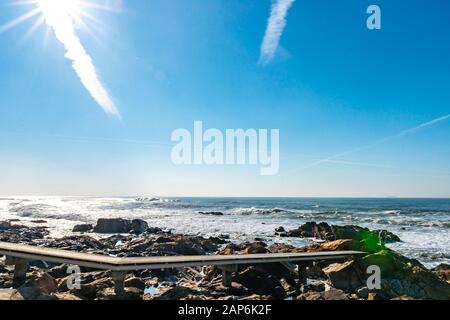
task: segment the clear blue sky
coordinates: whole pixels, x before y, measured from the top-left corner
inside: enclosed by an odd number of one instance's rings
[[[410,133],[372,145],[376,142],[450,113],[450,1],[350,0],[298,0],[291,6],[275,58],[266,65],[258,64],[260,49],[272,3],[267,0],[176,0],[126,1],[113,0],[115,10],[86,9],[98,22],[84,19],[90,30],[80,27],[76,31],[121,114],[122,120],[103,112],[82,85],[64,54],[64,48],[51,31],[46,40],[47,25],[41,25],[30,37],[24,37],[39,15],[0,34],[0,195],[131,195],[312,196],[397,196],[450,197],[450,121],[441,121]],[[280,128],[280,173],[275,176],[260,176],[258,166],[174,166],[170,158],[172,131],[178,128],[192,128],[194,120],[202,120],[207,128]],[[376,3],[382,8],[382,31],[369,31],[366,27],[366,7]],[[0,6],[0,26],[34,8],[34,6]],[[316,161],[365,146],[371,146],[316,165]],[[3,5],[13,0],[0,0]]]

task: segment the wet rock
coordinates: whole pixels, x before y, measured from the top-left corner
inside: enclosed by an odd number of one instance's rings
[[[0,231],[3,231],[11,229],[12,225],[11,226],[11,222],[7,221],[1,221],[0,224]]]
[[[45,227],[28,227],[26,226],[13,224],[9,221],[0,222],[0,241],[12,243],[23,243],[27,244],[37,240],[43,239],[49,235],[49,230]]]
[[[277,233],[282,233],[287,231],[285,230],[284,227],[281,226],[275,229],[276,234]]]
[[[132,229],[131,221],[120,218],[115,218],[105,219],[101,218],[103,219],[98,219],[97,223],[94,228],[94,232],[104,234],[127,233],[131,231]]]
[[[147,231],[149,227],[146,221],[139,219],[135,219],[131,221],[131,228],[133,233],[136,234],[141,234]]]
[[[88,232],[93,230],[93,225],[91,224],[79,224],[81,225],[77,225],[72,229],[72,233],[73,232],[83,233]]]
[[[29,222],[32,222],[30,223],[39,224],[45,224],[48,222],[45,220],[33,220]]]
[[[191,296],[210,296],[208,290],[189,286],[184,285],[184,286],[179,285],[169,288],[165,288],[161,289],[157,295],[145,295],[144,300],[179,300],[184,297]]]
[[[199,214],[204,215],[222,216],[225,214],[222,212],[199,212]]]
[[[107,249],[101,242],[91,237],[84,235],[78,236],[71,236],[62,238],[55,241],[50,241],[43,244],[48,247],[74,251],[83,252],[93,252],[91,251],[103,252],[104,249]]]
[[[389,231],[383,230],[371,230],[357,226],[347,225],[349,226],[342,226],[330,225],[325,223],[308,222],[298,228],[287,232],[287,236],[291,237],[314,238],[329,241],[344,239],[349,239],[359,241],[364,241],[367,247],[373,246],[374,249],[378,249],[386,243],[397,242],[401,241],[399,237]]]

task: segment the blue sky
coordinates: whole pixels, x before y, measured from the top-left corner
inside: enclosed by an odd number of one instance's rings
[[[100,78],[121,114],[121,120],[104,112],[83,86],[66,58],[64,47],[46,25],[41,25],[30,37],[23,38],[38,16],[0,34],[0,195],[71,195],[278,196],[349,196],[450,197],[450,121],[444,120],[405,135],[398,134],[450,113],[450,44],[448,40],[450,3],[446,1],[413,1],[357,0],[338,1],[296,0],[288,12],[287,22],[275,57],[265,65],[259,64],[261,46],[271,8],[271,1],[238,0],[163,0],[141,1],[98,0],[113,6],[114,10],[85,9],[98,21],[84,20],[91,30],[81,27],[76,32],[93,61]],[[171,133],[178,128],[192,129],[194,120],[202,120],[206,128],[280,128],[280,173],[275,176],[260,176],[258,166],[174,166],[171,161]],[[382,12],[382,30],[371,31],[366,28],[366,9],[371,4],[380,5]],[[32,9],[36,6],[0,6],[0,26]],[[330,161],[319,161],[361,148]],[[3,5],[12,0],[0,0]]]

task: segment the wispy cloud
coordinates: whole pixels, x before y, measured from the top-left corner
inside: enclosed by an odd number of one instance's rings
[[[111,114],[120,118],[120,113],[109,94],[101,82],[98,75],[95,67],[91,58],[87,53],[80,40],[76,35],[73,21],[69,14],[63,9],[58,10],[59,6],[54,2],[59,0],[38,0],[39,7],[43,14],[47,25],[52,28],[57,39],[64,45],[66,52],[65,57],[72,61],[73,68],[84,86],[95,100],[106,113]]]
[[[295,1],[296,0],[274,0],[272,5],[271,12],[262,45],[259,63],[263,65],[271,61],[275,55],[283,32],[286,26],[286,17],[289,10]]]
[[[412,128],[404,130],[399,133],[394,135],[388,136],[373,143],[368,145],[363,146],[347,151],[339,153],[323,159],[318,160],[300,169],[300,170],[304,170],[313,167],[317,166],[324,163],[340,163],[336,159],[365,150],[370,149],[386,142],[406,136],[414,133],[418,131],[426,128],[440,123],[446,121],[450,118],[450,114],[448,114],[443,116],[421,124]]]

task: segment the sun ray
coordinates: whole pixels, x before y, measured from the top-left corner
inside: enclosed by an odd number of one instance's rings
[[[41,15],[35,22],[23,37],[21,42],[23,42],[29,39],[40,26],[43,25],[44,21],[45,21],[44,16]]]
[[[42,11],[38,8],[36,8],[32,10],[3,25],[4,26],[0,26],[0,34],[13,28],[23,22],[27,20],[40,13]]]

